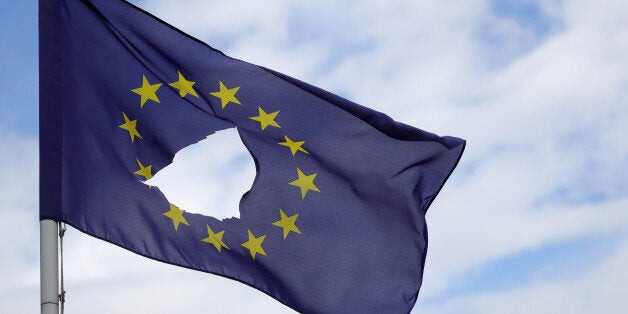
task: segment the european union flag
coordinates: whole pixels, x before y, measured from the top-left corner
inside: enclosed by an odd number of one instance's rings
[[[409,312],[414,305],[421,285],[427,246],[427,233],[424,214],[461,157],[466,142],[455,137],[440,137],[397,122],[384,115],[277,72],[229,57],[128,3],[115,0],[40,0],[40,206],[40,218],[63,221],[86,233],[155,260],[227,277],[254,287],[298,311],[324,313],[366,313]],[[222,219],[187,212],[168,201],[158,188],[142,183],[172,162],[175,153],[217,131],[235,127],[254,160],[257,174],[251,189],[240,199],[240,218]]]

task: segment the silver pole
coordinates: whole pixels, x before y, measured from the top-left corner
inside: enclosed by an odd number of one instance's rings
[[[42,220],[40,223],[40,288],[41,314],[59,314],[59,281],[58,258],[58,222],[51,220]]]

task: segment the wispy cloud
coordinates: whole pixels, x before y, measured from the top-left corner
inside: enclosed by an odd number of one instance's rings
[[[441,304],[425,305],[419,309],[421,313],[526,313],[534,312],[539,313],[623,313],[628,305],[625,295],[625,287],[628,280],[628,272],[625,266],[625,262],[628,257],[628,246],[625,237],[609,256],[605,255],[601,263],[583,271],[577,276],[557,281],[537,280],[532,284],[513,289],[506,289],[498,291],[476,293],[461,297],[454,297]]]
[[[39,292],[39,264],[38,245],[39,239],[37,213],[38,204],[37,179],[38,170],[37,155],[37,143],[35,139],[14,134],[0,126],[0,142],[4,149],[0,150],[0,199],[3,203],[0,207],[0,212],[3,222],[0,244],[2,251],[0,255],[0,273],[3,279],[0,283],[0,292],[6,296],[0,299],[0,307],[9,311],[13,309],[18,312],[29,308],[28,302],[16,303],[20,300],[32,302],[33,311],[37,309],[37,299]]]

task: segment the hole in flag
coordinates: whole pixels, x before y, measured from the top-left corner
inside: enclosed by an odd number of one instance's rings
[[[251,156],[242,143],[235,128],[218,132],[195,144],[188,146],[177,153],[172,164],[159,171],[152,179],[148,180],[146,184],[157,186],[165,195],[170,203],[174,204],[187,212],[196,213],[221,219],[234,217],[239,218],[239,203],[243,194],[249,190],[255,178],[255,166]]]

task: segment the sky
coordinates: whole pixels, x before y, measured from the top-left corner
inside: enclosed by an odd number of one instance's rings
[[[430,239],[422,288],[413,313],[624,313],[628,307],[628,53],[628,2],[624,0],[523,0],[519,1],[461,0],[265,1],[147,0],[132,2],[230,56],[275,69],[387,114],[396,120],[441,135],[451,135],[467,139],[467,148],[460,164],[430,208],[427,218]],[[39,304],[37,3],[31,0],[0,2],[0,211],[3,220],[0,244],[0,308],[7,313],[37,313]],[[220,277],[155,262],[69,228],[64,241],[66,308],[67,313],[292,313],[290,309],[252,288]],[[175,203],[192,212],[221,217],[238,216],[238,198],[249,189],[255,175],[254,164],[233,129],[216,134],[178,153],[174,162],[151,180]]]

